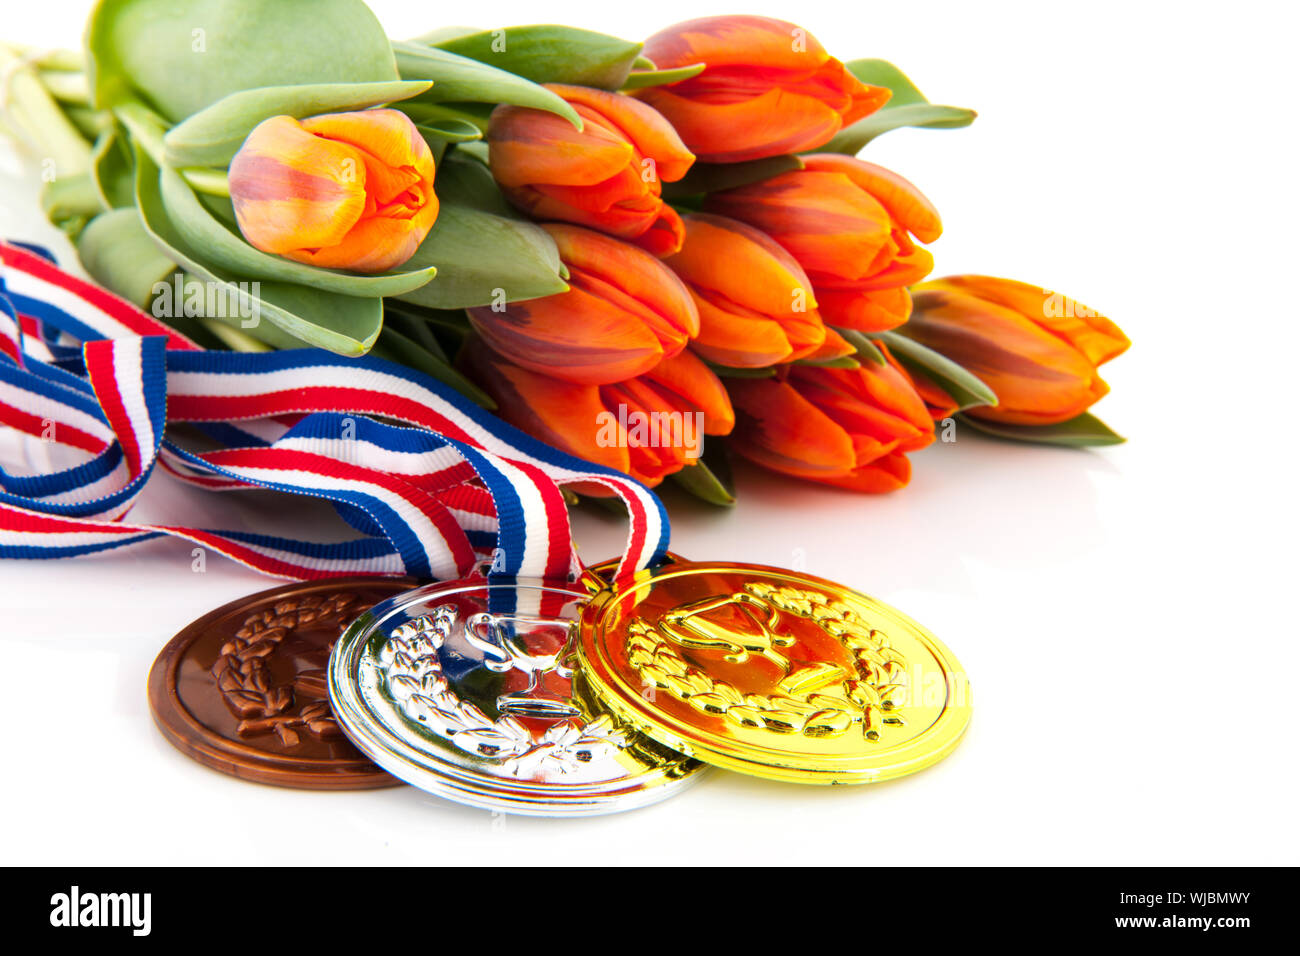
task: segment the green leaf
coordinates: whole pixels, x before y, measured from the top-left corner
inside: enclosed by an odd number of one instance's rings
[[[476,161],[451,154],[439,170],[438,188],[442,203],[438,219],[408,265],[437,267],[438,279],[397,298],[425,307],[450,310],[539,297],[567,291],[568,287],[560,276],[562,266],[553,239],[540,227],[519,217],[502,196],[489,171]]]
[[[428,103],[503,103],[545,110],[563,116],[580,129],[581,119],[573,108],[558,95],[529,80],[493,66],[434,47],[399,42],[391,45],[402,77],[407,80],[433,80],[434,87],[417,99]]]
[[[461,145],[445,161],[439,169],[437,185],[439,195],[444,201],[454,205],[465,206],[504,217],[524,220],[523,216],[508,201],[496,183],[488,167],[470,154],[465,145]]]
[[[391,47],[380,23],[361,0],[101,0],[91,15],[86,37],[93,104],[103,109],[138,95],[168,119],[176,123],[236,92],[258,88],[308,84],[388,82],[399,79]]]
[[[258,339],[275,333],[262,327],[262,319],[291,336],[296,343],[319,347],[344,355],[364,354],[375,342],[382,326],[383,299],[341,295],[316,288],[277,282],[249,283],[204,262],[169,218],[162,197],[159,168],[143,150],[136,149],[136,199],[143,225],[161,250],[194,277],[226,295],[231,301],[256,307],[259,324],[247,331]]]
[[[252,328],[243,328],[244,319],[233,315],[186,316],[174,310],[159,319],[201,343],[207,338],[214,338],[220,347],[245,352],[304,347],[304,343],[270,322],[260,322]],[[165,300],[161,295],[155,300],[160,306],[166,302],[184,302],[206,297],[208,281],[180,270],[172,276],[170,294]],[[181,285],[177,291],[178,276]]]
[[[417,128],[427,140],[432,139],[438,141],[444,146],[450,143],[458,143],[474,141],[481,139],[483,134],[478,126],[469,121],[449,118],[429,123],[423,123],[417,124]]]
[[[155,286],[172,275],[177,265],[161,253],[141,222],[138,212],[133,207],[113,209],[98,216],[85,227],[77,241],[77,252],[82,265],[94,280],[140,308],[147,309],[155,294]]]
[[[446,41],[473,34],[483,32],[480,27],[455,26],[439,27],[411,39],[410,43],[426,46],[436,46]]]
[[[865,83],[889,88],[893,94],[885,106],[841,131],[818,150],[854,155],[878,135],[902,127],[933,128],[956,128],[970,125],[978,114],[973,110],[930,103],[913,83],[893,64],[878,58],[850,61],[846,66],[852,74]]]
[[[917,369],[951,396],[958,405],[959,410],[981,405],[990,406],[998,405],[996,395],[983,381],[957,363],[937,352],[896,331],[877,333],[872,337],[885,343],[901,364],[910,369]]]
[[[660,70],[652,67],[648,69],[634,69],[628,76],[622,87],[622,91],[630,91],[657,86],[671,84],[694,77],[704,70],[707,64],[701,63],[676,68]]]
[[[663,195],[667,198],[674,199],[739,187],[762,181],[786,172],[803,169],[805,164],[799,157],[791,155],[780,155],[761,159],[727,164],[695,163],[680,181],[662,184]]]
[[[721,378],[743,378],[747,379],[770,378],[775,377],[776,371],[774,367],[750,368],[744,368],[721,365],[706,361],[706,363],[713,372]]]
[[[724,442],[719,441],[706,442],[704,455],[693,465],[688,465],[670,476],[673,482],[695,497],[715,505],[730,506],[735,504],[736,498],[729,461],[726,454]]]
[[[856,348],[858,357],[878,366],[884,366],[886,361],[884,356],[868,336],[857,330],[835,327],[835,331]]]
[[[599,33],[572,27],[555,25],[529,25],[482,31],[439,40],[435,45],[440,49],[492,65],[538,83],[561,83],[617,90],[627,81],[630,72],[641,51],[642,45]]]
[[[482,132],[486,130],[492,109],[489,104],[462,103],[458,104],[411,101],[395,104],[395,108],[405,113],[418,125],[426,125],[434,127],[442,127],[446,121],[457,121],[473,125]]]
[[[64,112],[68,119],[87,140],[94,141],[105,132],[113,124],[112,115],[108,111],[96,110],[83,106],[64,104]]]
[[[846,62],[845,66],[849,72],[861,81],[870,85],[888,88],[892,94],[885,108],[896,108],[900,106],[916,104],[928,104],[928,100],[908,77],[893,64],[882,59],[865,58]]]
[[[408,264],[437,267],[438,279],[397,297],[403,300],[435,309],[460,309],[491,304],[495,301],[515,301],[566,292],[569,286],[559,277],[560,262],[554,243],[538,225],[448,203],[442,207],[437,222]]]
[[[252,130],[268,117],[284,115],[300,118],[326,113],[358,110],[406,99],[428,90],[432,84],[428,81],[388,81],[390,82],[306,84],[243,90],[231,94],[189,117],[171,129],[164,138],[165,161],[172,166],[227,166]]]
[[[1103,446],[1123,443],[1127,440],[1113,431],[1103,422],[1090,413],[1086,412],[1067,421],[1055,424],[1034,426],[1005,424],[978,419],[969,415],[959,416],[962,422],[983,433],[1007,440],[1074,447]]]
[[[91,219],[103,211],[99,194],[90,173],[84,172],[70,175],[62,175],[45,185],[41,198],[43,210],[50,221],[74,239]]]
[[[852,356],[840,356],[822,360],[806,359],[797,360],[791,364],[824,368],[843,369],[861,368],[861,364]]]
[[[409,292],[427,283],[437,271],[429,266],[412,266],[402,271],[371,275],[358,275],[320,268],[262,252],[248,243],[225,223],[213,215],[177,170],[164,166],[160,177],[162,196],[169,218],[190,247],[203,250],[204,259],[213,265],[243,277],[298,284],[350,296],[377,297]]]

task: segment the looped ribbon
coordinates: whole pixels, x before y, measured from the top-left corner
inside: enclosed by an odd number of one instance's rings
[[[89,555],[167,535],[184,538],[269,575],[298,579],[353,575],[404,575],[441,581],[464,577],[490,555],[493,581],[532,578],[550,582],[571,581],[580,571],[561,485],[600,485],[621,497],[630,515],[630,535],[615,576],[619,580],[660,562],[667,548],[670,522],[652,491],[626,475],[560,452],[515,429],[430,377],[373,356],[350,358],[310,348],[243,354],[206,350],[113,294],[61,270],[39,247],[0,242],[0,424],[89,454],[85,463],[44,474],[14,475],[0,467],[0,557],[49,559]],[[157,466],[196,487],[216,491],[261,488],[324,499],[362,536],[343,542],[315,542],[234,530],[127,523],[125,519]],[[188,451],[169,436],[168,425],[190,423],[219,446],[214,450]]]

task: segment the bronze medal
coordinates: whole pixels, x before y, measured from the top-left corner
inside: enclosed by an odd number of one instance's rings
[[[352,621],[375,604],[416,584],[410,579],[360,577],[288,584],[232,602],[196,620],[173,638],[155,660],[148,679],[148,700],[158,728],[175,747],[205,766],[244,779],[283,786],[312,789],[362,789],[400,784],[359,752],[340,731],[329,702],[325,671],[334,642]]]

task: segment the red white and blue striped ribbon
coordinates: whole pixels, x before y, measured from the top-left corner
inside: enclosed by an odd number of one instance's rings
[[[653,492],[627,476],[560,452],[513,428],[426,375],[374,357],[344,358],[315,348],[251,354],[207,351],[109,292],[59,270],[46,254],[31,247],[0,243],[0,425],[86,452],[85,463],[45,474],[16,476],[0,468],[0,558],[59,558],[93,554],[167,535],[185,538],[268,574],[290,578],[401,574],[441,580],[463,577],[486,555],[494,555],[497,577],[569,580],[578,568],[560,485],[602,485],[625,501],[631,533],[617,572],[622,577],[658,563],[667,548],[669,523]],[[266,488],[329,501],[360,536],[344,542],[317,542],[239,531],[125,522],[156,465],[196,487],[217,491]],[[221,446],[215,450],[187,450],[168,434],[169,424],[192,423]]]

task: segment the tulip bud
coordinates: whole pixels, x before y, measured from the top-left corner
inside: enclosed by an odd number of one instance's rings
[[[690,149],[705,163],[731,163],[814,149],[826,143],[842,128],[875,111],[891,97],[889,89],[862,84],[803,29],[784,21],[754,16],[716,16],[684,22],[659,32],[646,41],[644,52],[661,70],[705,62],[706,68],[694,77],[672,84],[642,90],[635,94],[667,117]]]
[[[552,84],[546,86],[573,106],[585,124],[580,132],[565,118],[543,110],[504,105],[493,110],[487,135],[491,171],[509,200],[535,219],[574,222],[636,243],[659,256],[680,248],[682,227],[677,213],[661,199],[662,182],[678,181],[695,161],[669,123],[650,107],[628,96],[579,86]]]
[[[856,369],[837,369],[814,366],[794,366],[785,375],[770,379],[729,379],[728,387],[738,420],[730,446],[739,454],[780,473],[864,492],[886,492],[905,486],[910,478],[910,463],[906,455],[933,442],[933,423],[924,403],[905,373],[891,365],[866,364]]]
[[[937,210],[908,180],[882,167],[839,154],[819,154],[802,157],[805,168],[709,196],[704,209],[738,219],[768,233],[802,265],[815,288],[824,321],[831,325],[871,332],[890,330],[906,320],[912,307],[906,286],[925,277],[933,267],[933,257],[912,239],[931,243],[943,232]]]
[[[437,218],[439,204],[433,189],[435,170],[431,151],[411,120],[398,110],[376,109],[323,115],[298,121],[288,116],[271,117],[254,128],[234,158],[229,169],[230,193],[238,225],[247,241],[260,250],[321,267],[371,273],[387,271],[409,260]]]
[[[580,384],[610,384],[647,372],[664,358],[678,354],[699,330],[699,315],[690,294],[674,273],[651,254],[619,240],[575,226],[548,223],[542,227],[551,235],[569,272],[569,291],[549,296],[468,310],[472,326],[496,352],[526,369]]]
[[[664,260],[685,283],[699,310],[699,333],[691,348],[708,361],[734,367],[765,367],[810,356],[824,346],[827,336],[808,277],[793,258],[766,235],[742,223],[709,214],[692,214],[684,218],[685,238],[681,251]]]
[[[1096,368],[1126,350],[1131,342],[1113,322],[1071,299],[1019,281],[968,274],[934,280],[915,287],[913,316],[900,332],[955,361],[983,380],[998,396],[997,406],[969,408],[966,414],[996,422],[1023,425],[1043,425],[1063,422],[1079,415],[1109,391]]]
[[[458,363],[495,399],[501,417],[530,434],[575,456],[623,471],[651,486],[699,459],[704,435],[727,434],[735,422],[725,387],[704,362],[687,350],[663,361],[640,377],[600,387],[569,382],[514,365],[475,337],[462,352]]]

